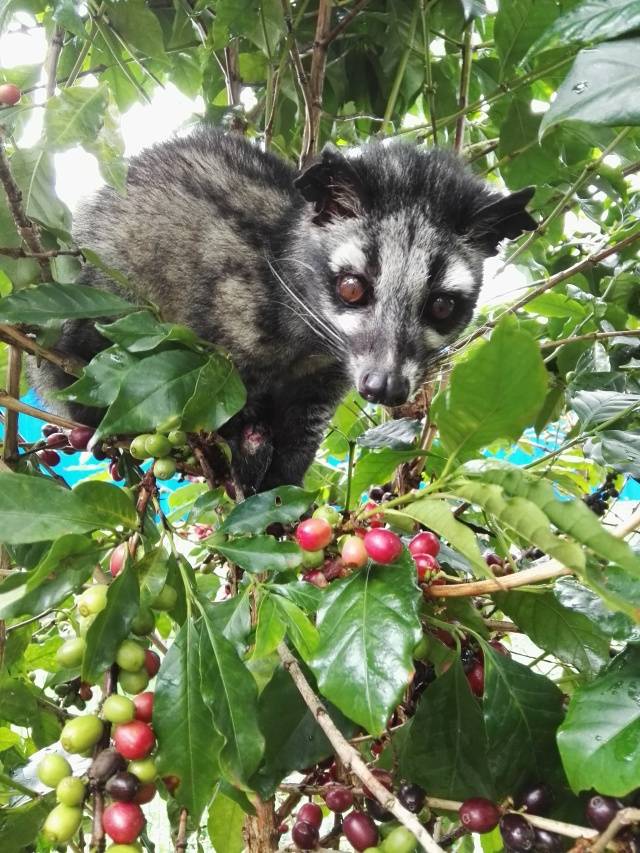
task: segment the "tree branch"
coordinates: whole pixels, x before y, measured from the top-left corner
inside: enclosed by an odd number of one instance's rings
[[[468,105],[469,88],[471,79],[472,59],[473,55],[472,48],[473,26],[473,19],[467,25],[465,29],[462,51],[462,63],[458,104],[461,112],[456,122],[455,135],[453,149],[458,154],[461,152],[463,144],[466,119],[465,111]]]
[[[2,457],[6,463],[16,458],[18,447],[18,412],[7,408],[5,423],[5,431]],[[8,352],[7,379],[7,388],[10,395],[16,399],[20,394],[20,383],[22,363],[21,350],[11,345]]]
[[[44,64],[44,69],[46,80],[46,95],[47,99],[54,95],[56,86],[56,75],[59,57],[63,46],[64,28],[57,26],[54,30],[47,52]]]
[[[622,828],[626,826],[640,821],[640,809],[636,808],[624,808],[617,812],[615,816],[608,826],[596,840],[590,848],[591,853],[602,853]]]
[[[324,37],[323,42],[325,49],[348,27],[351,22],[369,2],[369,0],[358,0],[354,6],[330,32]]]
[[[56,365],[69,375],[79,376],[85,364],[83,361],[71,355],[43,347],[33,339],[21,332],[13,326],[0,323],[0,340]]]
[[[310,126],[312,111],[312,98],[306,73],[304,69],[295,37],[293,27],[292,14],[289,0],[281,0],[287,33],[286,39],[289,53],[295,73],[298,88],[302,97],[304,106],[305,116],[303,143],[300,159],[300,165],[302,166],[304,162],[303,158],[308,134],[308,127]]]
[[[24,403],[9,394],[4,390],[0,388],[0,407],[5,407],[8,411],[22,413],[43,421],[52,423],[67,429],[85,426],[73,420],[44,411]]]
[[[618,330],[602,332],[603,331],[587,333],[553,341],[542,342],[539,349],[543,350],[554,349],[564,345],[587,340],[601,340],[621,336],[631,336],[640,337],[640,328],[633,330]]]
[[[186,808],[182,808],[180,811],[178,830],[175,847],[175,853],[185,853],[187,846],[187,824],[188,812]]]
[[[39,253],[28,251],[22,248],[10,247],[0,247],[0,255],[9,257],[14,259],[29,258],[40,260],[41,259],[50,259],[62,255],[79,256],[82,254],[80,250],[64,250],[60,249],[52,250],[47,250]]]
[[[433,853],[441,853],[441,849],[421,824],[416,816],[403,807],[394,795],[386,789],[371,772],[356,749],[347,741],[332,721],[325,707],[309,685],[297,661],[285,644],[281,643],[278,647],[278,654],[285,668],[289,673],[301,695],[347,770],[353,772],[370,791],[378,802],[412,832],[423,850]]]
[[[320,126],[327,55],[328,39],[330,31],[332,0],[319,0],[319,2],[309,78],[309,113],[308,120],[305,125],[301,155],[301,165],[303,166],[317,153],[320,131]]]

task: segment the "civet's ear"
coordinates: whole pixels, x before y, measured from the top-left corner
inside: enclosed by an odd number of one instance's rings
[[[513,240],[520,236],[523,232],[535,230],[537,223],[527,211],[526,206],[535,193],[536,187],[529,187],[491,201],[475,212],[470,230],[472,238],[481,243],[487,253],[493,255],[497,253],[500,242],[505,239]]]
[[[301,172],[294,182],[303,197],[314,205],[313,221],[322,226],[333,219],[354,217],[362,214],[364,206],[365,196],[364,189],[357,173],[346,157],[333,145],[327,144],[314,162]]]

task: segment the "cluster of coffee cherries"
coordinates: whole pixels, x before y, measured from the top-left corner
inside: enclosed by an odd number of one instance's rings
[[[609,501],[618,497],[619,492],[615,485],[615,481],[618,476],[616,472],[609,472],[603,485],[598,489],[583,498],[584,502],[598,517],[604,516],[609,508]]]
[[[36,456],[45,466],[54,467],[60,463],[60,452],[67,454],[73,454],[80,451],[86,451],[94,434],[94,430],[87,427],[76,427],[70,430],[66,430],[54,424],[45,424],[42,428],[44,447],[39,441],[40,449],[36,451]]]
[[[416,839],[410,831],[394,822],[392,814],[383,808],[366,787],[357,797],[351,787],[337,782],[328,785],[321,794],[328,813],[333,813],[339,822],[340,831],[355,850],[370,853],[414,853],[417,847]],[[320,829],[324,815],[323,809],[316,803],[308,802],[299,807],[292,830],[292,840],[302,850],[316,850],[320,843]],[[411,812],[418,814],[423,810],[426,795],[423,789],[416,785],[407,782],[400,784],[396,795],[401,804]],[[372,771],[378,782],[391,792],[393,788],[393,777],[389,771],[377,768]],[[335,763],[328,772],[330,778],[334,775]]]
[[[167,480],[174,476],[179,465],[191,469],[197,467],[197,462],[188,445],[186,432],[176,428],[163,429],[159,428],[155,433],[141,434],[135,437],[131,442],[129,452],[134,459],[141,461],[149,459],[154,459],[152,468],[154,476],[159,480]]]

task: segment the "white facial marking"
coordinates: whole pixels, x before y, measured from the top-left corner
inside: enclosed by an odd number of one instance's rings
[[[350,240],[340,245],[332,254],[329,261],[330,268],[336,273],[342,270],[349,270],[355,272],[360,272],[364,271],[366,264],[366,258],[364,252],[355,240]]]
[[[466,295],[471,295],[475,288],[474,278],[470,269],[463,261],[457,259],[449,263],[441,286],[437,289],[452,293],[460,293]]]
[[[433,329],[427,328],[424,333],[425,340],[429,348],[436,349],[444,345],[448,341],[448,336],[439,333]]]
[[[358,312],[354,310],[354,311],[345,312],[345,311],[331,313],[331,322],[347,335],[353,334],[361,329],[362,325],[362,318],[358,316]]]

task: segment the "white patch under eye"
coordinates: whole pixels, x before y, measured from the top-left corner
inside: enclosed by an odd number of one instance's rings
[[[473,275],[468,266],[462,260],[454,260],[446,267],[446,272],[438,289],[452,294],[459,293],[465,295],[472,295],[476,287]]]
[[[443,346],[448,340],[450,336],[440,334],[433,329],[427,328],[424,332],[424,336],[427,346],[432,349],[436,349]]]
[[[364,252],[355,240],[349,240],[337,248],[332,254],[329,261],[330,268],[336,273],[342,270],[349,270],[355,272],[360,272],[364,271],[366,264],[366,258]]]
[[[341,331],[348,335],[358,332],[362,326],[362,319],[356,311],[351,311],[347,312],[340,312],[332,314],[331,319],[333,325],[338,327]]]

